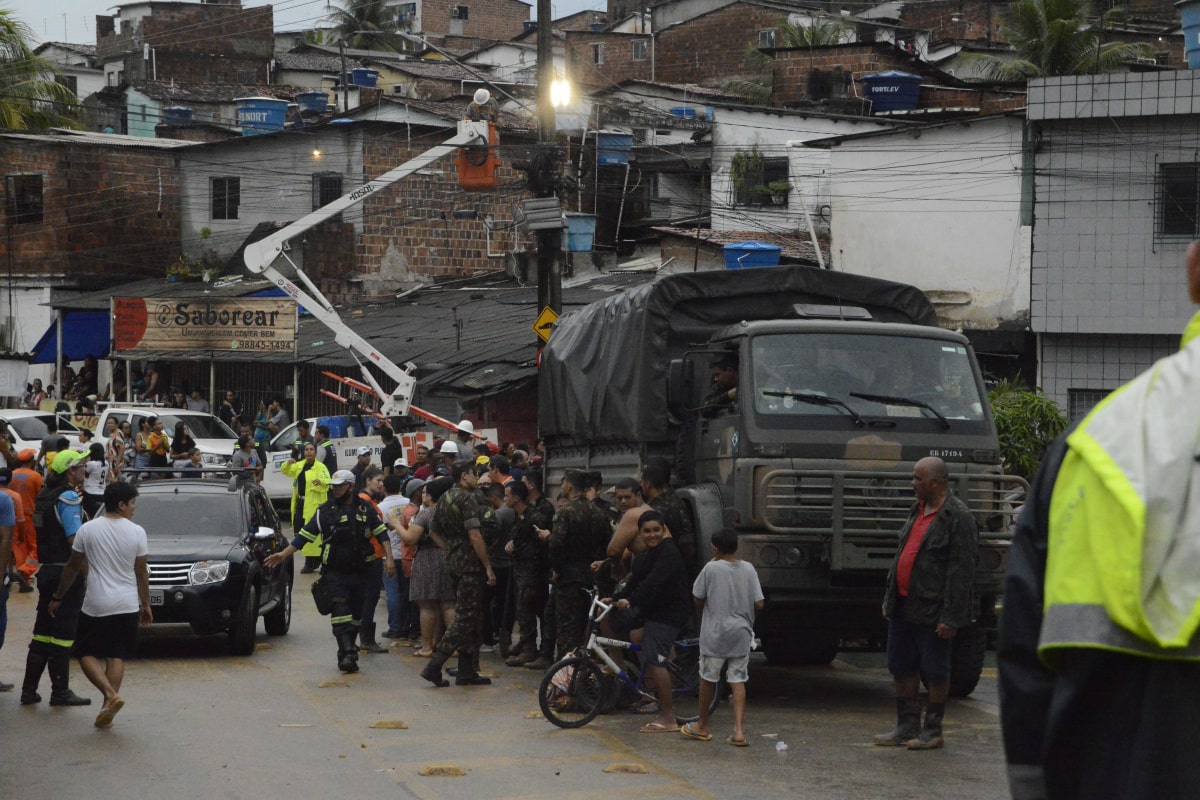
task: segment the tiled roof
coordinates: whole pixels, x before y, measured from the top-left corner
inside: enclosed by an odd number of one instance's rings
[[[48,47],[55,47],[74,52],[91,57],[95,57],[96,53],[96,46],[93,44],[82,44],[59,42],[46,42],[35,49],[38,51]]]
[[[276,53],[275,57],[277,68],[283,70],[300,70],[336,74],[340,72],[342,62],[340,56],[308,51]],[[362,65],[356,60],[348,57],[346,60],[347,68],[356,68]]]
[[[162,101],[174,103],[227,103],[237,98],[248,97],[270,97],[290,101],[294,99],[295,95],[307,90],[298,87],[277,85],[173,83],[160,82],[133,82],[131,86],[151,98]]]

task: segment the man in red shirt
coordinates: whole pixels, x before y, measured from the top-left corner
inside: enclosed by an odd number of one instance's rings
[[[894,731],[874,737],[875,744],[883,746],[905,746],[912,751],[943,747],[942,721],[949,690],[952,640],[957,630],[971,623],[973,616],[971,601],[978,533],[975,521],[965,504],[949,491],[947,465],[938,457],[920,459],[914,467],[912,483],[917,499],[900,534],[900,543],[887,579],[882,615],[888,620],[887,663],[896,685],[898,723]],[[923,674],[928,684],[929,696],[923,727],[918,692]]]

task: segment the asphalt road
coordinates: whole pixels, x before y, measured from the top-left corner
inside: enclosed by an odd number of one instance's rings
[[[448,798],[603,798],[619,792],[631,797],[764,798],[1001,798],[1007,796],[993,670],[988,670],[973,698],[949,703],[945,750],[919,753],[871,746],[871,735],[889,730],[895,719],[890,681],[877,654],[845,654],[827,668],[773,668],[756,656],[751,668],[746,732],[752,746],[737,749],[723,744],[731,712],[723,705],[714,716],[714,741],[702,744],[674,734],[639,734],[644,717],[618,712],[577,731],[559,730],[540,717],[534,692],[539,675],[529,670],[506,668],[496,655],[484,655],[483,669],[496,675],[494,686],[433,689],[416,674],[425,663],[400,646],[386,654],[361,656],[362,673],[346,677],[337,671],[328,621],[314,612],[306,590],[311,576],[299,576],[292,630],[287,637],[269,638],[260,630],[258,651],[247,659],[226,656],[223,637],[196,638],[179,627],[156,627],[144,636],[138,659],[128,663],[123,697],[128,701],[111,731],[93,728],[99,695],[73,666],[72,687],[95,700],[92,707],[69,709],[19,705],[17,692],[0,696],[0,783],[8,796],[120,798],[138,797],[327,799],[331,797]],[[7,641],[0,653],[0,678],[20,685],[36,595],[12,595]],[[461,775],[421,774],[439,766]]]

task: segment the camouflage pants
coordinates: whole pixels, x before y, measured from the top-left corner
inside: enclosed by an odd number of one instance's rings
[[[443,636],[437,648],[436,658],[443,664],[457,649],[460,657],[469,656],[473,659],[477,656],[482,637],[486,577],[481,573],[469,573],[456,576],[452,574],[450,578],[455,594],[455,617],[453,623]]]
[[[516,587],[516,622],[520,632],[520,642],[518,646],[532,650],[536,646],[537,640],[538,620],[545,609],[548,598],[548,576],[545,570],[514,567]]]
[[[560,581],[555,587],[555,597],[556,643],[558,655],[562,657],[584,644],[584,634],[590,601],[582,583]]]

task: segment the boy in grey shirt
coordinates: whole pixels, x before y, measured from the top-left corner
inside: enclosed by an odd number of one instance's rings
[[[764,597],[756,571],[752,565],[737,558],[738,536],[732,529],[721,529],[711,537],[713,559],[705,565],[695,581],[692,592],[696,606],[703,610],[700,634],[700,717],[697,722],[685,724],[680,730],[685,737],[705,741],[713,739],[709,729],[709,712],[722,669],[726,668],[726,678],[732,689],[734,719],[733,732],[726,740],[728,744],[741,747],[747,746],[743,728],[749,656],[752,648],[755,613],[762,610]]]

